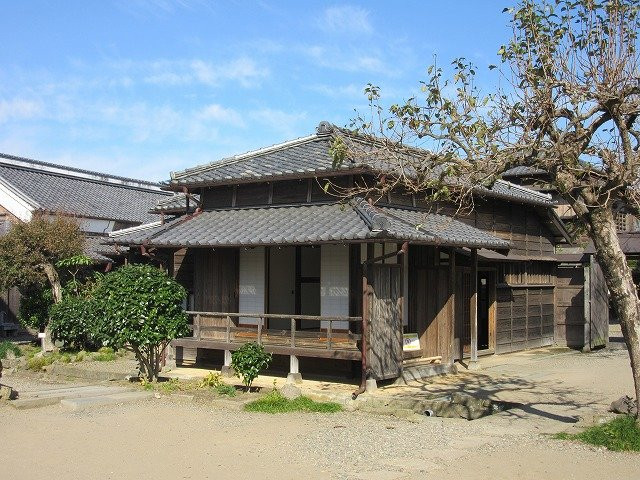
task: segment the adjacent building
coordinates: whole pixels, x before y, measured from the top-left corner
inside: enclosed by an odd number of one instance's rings
[[[98,263],[109,264],[122,255],[112,247],[102,244],[109,232],[154,221],[159,215],[150,212],[160,201],[170,199],[173,194],[160,190],[160,184],[58,165],[0,153],[0,234],[6,233],[13,223],[29,221],[35,213],[49,216],[64,215],[76,218],[86,238],[85,253]],[[0,309],[8,319],[15,320],[19,303],[19,294],[13,289],[0,297]]]

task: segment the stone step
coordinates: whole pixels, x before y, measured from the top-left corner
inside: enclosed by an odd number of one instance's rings
[[[456,366],[447,364],[426,363],[425,364],[404,365],[401,376],[394,383],[400,385],[414,381],[429,377],[453,373],[457,372]]]
[[[97,386],[66,387],[40,390],[34,391],[20,392],[19,398],[11,401],[10,404],[17,409],[23,409],[38,408],[57,404],[62,400],[69,398],[98,397],[98,396],[118,394],[132,391],[124,387],[115,387]]]
[[[74,398],[66,398],[60,401],[62,406],[69,410],[76,411],[83,410],[90,407],[97,406],[111,405],[135,402],[153,397],[154,393],[150,392],[129,391],[129,392],[90,397]]]
[[[124,392],[130,390],[124,387],[92,385],[86,385],[88,386],[65,387],[56,388],[25,391],[20,392],[20,399],[33,398],[57,397],[80,396],[95,396],[105,394]]]

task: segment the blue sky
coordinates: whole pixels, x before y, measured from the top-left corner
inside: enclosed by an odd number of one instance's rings
[[[381,86],[384,100],[390,104],[419,93],[419,83],[435,54],[442,65],[457,56],[465,56],[480,66],[481,80],[488,88],[497,80],[486,66],[497,61],[496,51],[509,35],[504,1],[482,0],[392,2],[214,1],[165,0],[77,1],[0,1],[0,152],[122,175],[155,180],[167,179],[170,172],[312,133],[321,119],[345,126],[357,111],[366,111],[365,85],[369,82]]]

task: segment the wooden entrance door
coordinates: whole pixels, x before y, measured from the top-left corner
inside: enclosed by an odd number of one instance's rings
[[[604,347],[608,345],[609,307],[608,291],[602,269],[592,256],[589,266],[588,291],[584,293],[589,295],[589,298],[585,305],[588,309],[588,315],[586,315],[586,321],[585,330],[589,333],[585,340],[585,345],[588,344],[591,349],[600,347]]]
[[[402,314],[401,305],[402,299],[401,276],[401,264],[374,264],[368,266],[369,298],[369,317],[370,321],[369,336],[368,366],[374,378],[379,380],[398,377],[401,373],[402,365]]]
[[[495,347],[496,292],[495,272],[488,270],[480,270],[476,279],[478,296],[477,308],[478,334],[478,351],[494,351]],[[465,355],[469,355],[471,351],[471,345],[470,304],[473,278],[469,267],[457,267],[456,272],[456,297],[455,314],[456,318],[454,343],[456,347],[454,353],[455,359],[460,360]]]

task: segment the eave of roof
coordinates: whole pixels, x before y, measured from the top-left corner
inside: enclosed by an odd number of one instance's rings
[[[212,210],[179,217],[164,224],[122,235],[113,231],[109,242],[126,245],[144,245],[160,247],[225,247],[276,245],[291,245],[313,243],[342,243],[372,241],[409,241],[420,244],[496,248],[504,249],[509,247],[509,243],[486,232],[446,216],[392,207],[373,207],[360,198],[346,204],[337,203]]]

